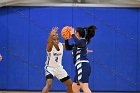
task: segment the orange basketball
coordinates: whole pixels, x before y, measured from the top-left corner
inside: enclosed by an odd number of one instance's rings
[[[64,26],[61,32],[62,37],[66,39],[70,39],[72,37],[69,31],[70,30],[73,28],[69,26],[65,26],[65,28]]]

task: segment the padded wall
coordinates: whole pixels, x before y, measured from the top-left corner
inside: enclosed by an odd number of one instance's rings
[[[59,27],[59,35],[63,26],[69,25],[75,27],[85,27],[94,24],[98,27],[95,37],[88,46],[90,50],[91,49],[95,51],[89,54],[89,58],[92,69],[89,85],[92,91],[140,91],[140,58],[139,54],[140,50],[140,32],[139,34],[140,26],[140,9],[134,8],[102,8],[72,7],[5,7],[0,9],[0,51],[4,58],[0,65],[0,90],[41,90],[45,84],[44,70],[44,66],[46,59],[46,50],[45,52],[46,45],[46,41],[50,32],[52,27],[57,26]],[[66,70],[73,80],[74,77],[74,66],[72,62],[71,52],[64,50],[63,65]],[[54,83],[51,89],[53,91],[65,91],[66,87],[58,80],[55,77]],[[60,41],[64,43],[64,40],[60,37]],[[72,40],[69,41],[72,43]]]

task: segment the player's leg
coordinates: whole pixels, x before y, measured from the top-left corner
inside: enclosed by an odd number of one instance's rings
[[[72,85],[73,93],[80,93],[80,85],[79,84],[74,82]]]
[[[53,81],[53,76],[50,74],[46,76],[47,80],[46,79],[46,84],[42,91],[42,93],[48,93],[52,85]]]
[[[69,76],[66,77],[60,80],[62,82],[67,86],[67,93],[73,93],[72,88],[72,81],[69,77]]]
[[[45,72],[46,80],[46,84],[42,91],[42,93],[48,93],[52,85],[53,81],[54,73],[54,69],[49,67],[45,66]]]
[[[64,67],[59,67],[56,72],[57,72],[57,73],[56,77],[63,83],[67,86],[67,93],[73,93],[72,88],[72,81],[67,73],[63,68]]]
[[[88,85],[90,73],[91,73],[91,68],[89,63],[83,62],[85,63],[80,63],[81,67],[80,68],[79,67],[77,71],[78,73],[78,79],[80,86],[82,89],[84,93],[91,93],[91,90],[90,90]]]
[[[77,69],[75,69],[75,75],[74,80],[72,85],[73,93],[80,93],[80,85],[78,81],[78,76]]]
[[[84,93],[91,93],[91,90],[89,88],[88,83],[81,83],[80,81],[80,85]]]

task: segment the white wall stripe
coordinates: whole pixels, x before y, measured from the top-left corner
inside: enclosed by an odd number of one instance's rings
[[[123,7],[121,8],[125,7],[123,8],[128,7],[130,7],[135,8],[140,7],[139,3],[138,5],[136,4],[88,4],[90,3],[86,4],[82,4],[76,3],[77,4],[71,3],[22,3],[20,4],[16,4],[11,6],[50,6],[63,7]]]

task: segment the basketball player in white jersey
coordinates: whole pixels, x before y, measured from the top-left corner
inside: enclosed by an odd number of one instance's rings
[[[2,55],[0,53],[0,61],[2,61]]]
[[[73,93],[72,90],[72,82],[69,76],[65,70],[63,69],[62,62],[63,50],[64,46],[60,41],[59,43],[59,38],[57,32],[58,28],[56,27],[54,28],[53,28],[48,39],[47,46],[47,60],[45,64],[46,64],[45,68],[46,84],[42,91],[42,93],[48,93],[50,89],[53,82],[53,78],[55,77],[57,78],[63,83],[67,86],[67,93]]]

